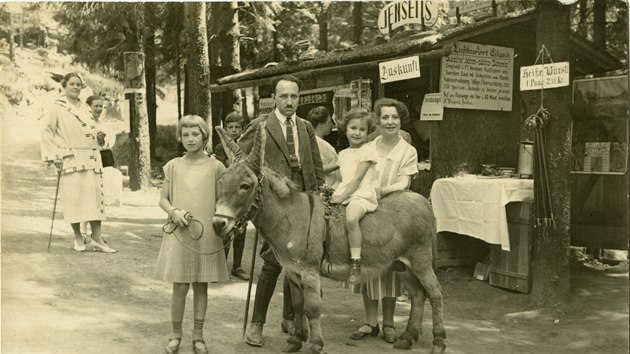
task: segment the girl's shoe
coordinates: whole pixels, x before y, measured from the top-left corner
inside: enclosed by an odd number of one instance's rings
[[[74,240],[74,247],[73,247],[75,251],[80,252],[84,252],[86,248],[85,249],[85,244],[81,241],[77,241],[76,237]]]
[[[193,350],[194,354],[208,354],[208,351],[206,347],[205,342],[204,340],[193,340]]]
[[[349,338],[355,340],[360,340],[365,338],[369,336],[376,337],[379,333],[379,328],[378,324],[375,326],[371,326],[370,324],[366,323],[356,331],[354,333],[353,332]]]
[[[91,240],[92,244],[93,242],[93,247],[94,251],[97,251],[105,253],[115,253],[118,251],[110,247],[104,243],[99,243],[92,239]]]
[[[383,328],[383,340],[388,343],[393,343],[396,341],[397,337],[397,333],[395,329],[392,325],[385,325],[384,323]]]
[[[181,342],[181,338],[170,338],[168,343],[164,351],[167,354],[174,354],[178,353],[179,346]]]
[[[89,237],[87,233],[82,233],[81,236],[85,245],[89,245],[91,241],[91,234]]]

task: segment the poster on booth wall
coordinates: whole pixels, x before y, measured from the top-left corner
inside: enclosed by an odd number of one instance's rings
[[[501,47],[464,42],[456,42],[451,45],[451,54],[441,59],[440,90],[444,95],[444,107],[451,108],[501,111],[512,111],[514,48]]]
[[[420,121],[441,121],[443,118],[443,97],[444,97],[442,93],[429,93],[425,94],[421,109],[420,116]]]

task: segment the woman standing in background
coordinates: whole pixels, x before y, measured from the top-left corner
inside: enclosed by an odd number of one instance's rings
[[[74,234],[74,250],[78,252],[84,252],[86,244],[92,243],[95,250],[108,253],[113,253],[117,251],[105,244],[101,236],[101,223],[105,218],[103,196],[102,165],[95,128],[95,122],[88,106],[80,100],[79,96],[83,87],[83,81],[77,73],[69,73],[61,81],[64,92],[52,105],[47,111],[45,124],[41,137],[41,148],[42,160],[54,165],[60,173],[60,187],[64,208],[64,219],[71,224]],[[82,236],[79,225],[83,221],[90,222],[92,237]]]

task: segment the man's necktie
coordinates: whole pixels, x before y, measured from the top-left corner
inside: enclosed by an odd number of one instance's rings
[[[292,169],[299,169],[299,164],[296,153],[295,144],[293,133],[292,121],[290,117],[287,117],[286,122],[286,138],[288,147],[289,155],[290,165]]]

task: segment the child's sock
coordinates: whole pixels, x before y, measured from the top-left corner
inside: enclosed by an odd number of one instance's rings
[[[351,258],[352,259],[360,259],[361,257],[361,250],[363,250],[359,247],[360,248],[350,248]]]
[[[194,323],[194,325],[192,339],[195,340],[201,340],[203,339],[203,335],[204,319],[199,320],[195,318]]]
[[[181,339],[183,336],[182,326],[182,322],[180,321],[178,322],[172,322],[172,333],[171,338],[177,338]]]

